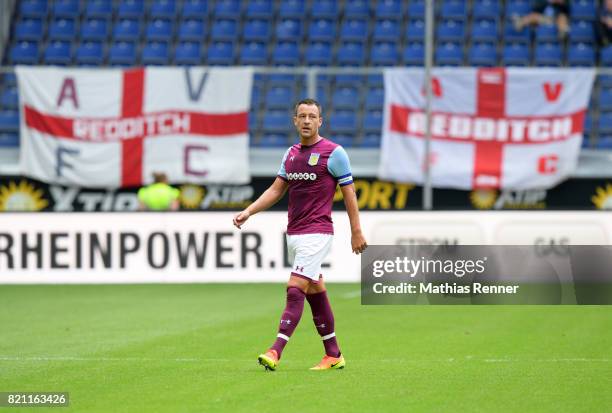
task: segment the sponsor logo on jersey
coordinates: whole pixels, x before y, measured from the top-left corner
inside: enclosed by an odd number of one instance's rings
[[[320,156],[320,154],[318,153],[311,153],[308,161],[308,165],[312,166],[316,166],[319,160]]]
[[[288,180],[311,180],[313,181],[317,179],[317,174],[313,173],[288,173],[287,176]]]

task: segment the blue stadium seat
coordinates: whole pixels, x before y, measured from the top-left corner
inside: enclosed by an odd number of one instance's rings
[[[510,42],[515,43],[517,42],[528,43],[531,41],[532,29],[528,27],[523,28],[521,31],[516,31],[511,21],[507,20],[504,26],[504,39],[506,43]]]
[[[216,20],[212,23],[211,32],[211,41],[233,41],[237,39],[238,35],[238,25],[236,20],[224,18]]]
[[[612,135],[602,135],[604,136],[599,136],[596,147],[599,149],[603,149],[607,150],[612,149]]]
[[[404,64],[408,66],[420,66],[424,64],[424,60],[425,52],[424,47],[422,43],[414,42],[406,45],[403,51],[403,56],[402,56]]]
[[[376,132],[378,133],[366,133],[362,140],[360,144],[360,147],[365,148],[376,148],[380,147],[381,143],[381,139],[380,132]]]
[[[593,26],[593,22],[584,20],[580,20],[576,21],[571,22],[569,37],[571,42],[580,42],[595,43],[595,35]]]
[[[49,27],[48,34],[49,40],[73,40],[76,36],[76,27],[74,19],[61,18],[56,20],[52,21]]]
[[[86,19],[82,22],[80,30],[81,30],[81,40],[104,41],[107,39],[108,31],[108,22],[106,19],[96,18],[89,18],[91,19]]]
[[[482,18],[497,19],[500,15],[500,5],[498,0],[474,0],[472,7],[472,14],[475,19]]]
[[[341,44],[337,51],[336,61],[338,65],[343,66],[356,66],[363,65],[365,61],[365,51],[364,47],[362,43],[354,42],[347,42],[342,44]]]
[[[26,41],[22,41],[12,46],[10,53],[10,64],[37,64],[39,56],[39,52],[38,43],[34,42]]]
[[[0,110],[0,132],[18,132],[19,128],[19,112],[15,110]]]
[[[363,121],[363,130],[367,133],[380,133],[382,129],[383,118],[383,114],[381,110],[370,110],[366,112]]]
[[[234,64],[235,51],[234,50],[234,44],[231,42],[219,41],[211,44],[207,51],[207,61],[209,65],[228,66]]]
[[[288,41],[297,42],[301,40],[302,34],[302,24],[300,20],[296,19],[282,19],[277,23],[276,28],[276,36],[279,41]]]
[[[178,41],[202,41],[205,37],[206,33],[205,26],[203,21],[199,19],[189,18],[181,22],[178,28]]]
[[[28,17],[46,17],[48,9],[48,5],[47,0],[23,0],[19,2],[19,9],[21,16]]]
[[[41,19],[37,18],[26,18],[17,22],[14,29],[14,39],[17,41],[32,40],[36,41],[40,40],[43,36],[44,31],[43,27],[43,23]]]
[[[531,11],[531,7],[530,0],[507,0],[506,5],[505,12],[506,18],[510,18],[514,15],[520,16],[527,15]]]
[[[338,5],[336,0],[313,0],[311,5],[310,12],[311,17],[315,19],[319,18],[332,19],[339,19],[339,12]]]
[[[278,15],[280,19],[293,18],[303,18],[305,14],[306,10],[305,4],[304,0],[283,0],[280,4]]]
[[[300,61],[300,56],[299,47],[297,43],[293,42],[278,42],[274,48],[272,54],[272,62],[274,65],[287,66],[295,66],[299,65]]]
[[[562,53],[561,49],[559,45],[554,43],[542,43],[536,45],[534,56],[534,61],[535,65],[540,66],[560,66],[562,63]]]
[[[599,105],[600,111],[607,112],[612,112],[612,89],[601,89],[599,96]]]
[[[305,52],[305,64],[309,66],[330,66],[332,63],[332,48],[330,44],[326,42],[313,42],[308,45]]]
[[[109,64],[116,66],[132,66],[136,65],[137,61],[137,56],[135,44],[132,42],[123,41],[119,41],[114,43],[110,46],[109,53]]]
[[[363,19],[345,19],[342,24],[340,31],[340,41],[360,41],[362,42],[366,40],[368,36],[368,21]]]
[[[465,0],[443,0],[440,11],[440,16],[444,19],[458,19],[462,20],[466,18],[467,14],[467,9]]]
[[[378,20],[375,24],[373,32],[373,37],[374,41],[390,41],[396,42],[400,37],[400,27],[398,21],[389,19],[383,20]]]
[[[415,18],[424,19],[425,11],[425,0],[412,0],[408,5],[407,13],[409,17],[409,18],[413,19]]]
[[[377,19],[400,19],[403,14],[402,5],[402,0],[378,0],[376,3],[375,14]]]
[[[303,83],[303,75],[297,75],[289,73],[278,73],[274,74],[266,75],[266,79],[270,88],[276,85],[287,85],[294,86],[299,83]]]
[[[612,75],[600,74],[598,77],[599,83],[602,88],[612,88]],[[6,78],[4,82],[7,82]]]
[[[53,7],[53,13],[55,17],[78,18],[80,13],[80,4],[79,0],[55,0]]]
[[[145,36],[148,41],[171,41],[173,34],[173,25],[171,20],[165,19],[157,18],[151,21],[150,21],[146,28],[145,32]]]
[[[536,42],[554,42],[558,41],[559,37],[557,26],[553,24],[554,25],[539,24],[535,31]]]
[[[496,46],[488,43],[478,43],[472,45],[468,53],[469,59],[469,64],[473,66],[480,66],[491,67],[497,65],[497,55]]]
[[[0,98],[0,105],[5,108],[12,109],[18,109],[18,91],[17,87],[8,87],[4,89]]]
[[[143,18],[145,13],[144,0],[124,0],[120,2],[117,11],[117,16],[120,18]]]
[[[473,42],[498,42],[498,33],[497,20],[491,19],[481,19],[479,20],[475,20],[472,25],[472,33],[471,37]]]
[[[287,147],[289,144],[287,138],[287,134],[279,133],[273,134],[275,133],[267,133],[262,136],[258,142],[257,146],[264,147]]]
[[[332,20],[322,19],[317,19],[312,21],[309,26],[308,37],[310,41],[316,41],[333,42],[336,37],[336,22]]]
[[[0,133],[0,147],[9,148],[17,148],[21,145],[20,144],[19,134],[14,132],[13,133],[9,132],[3,132],[5,133]]]
[[[201,44],[198,42],[180,42],[175,46],[174,59],[175,64],[180,65],[198,65],[202,64],[202,57]]]
[[[600,115],[598,125],[598,132],[601,134],[612,134],[612,112],[603,112],[605,113],[600,113]]]
[[[437,39],[442,41],[459,42],[465,42],[465,26],[463,22],[458,20],[448,19],[449,20],[444,20],[438,25],[436,29],[436,33]]]
[[[268,64],[267,52],[267,48],[265,44],[261,42],[253,42],[243,43],[241,48],[239,60],[241,65],[249,65],[262,66]]]
[[[415,20],[410,20],[406,25],[405,36],[407,41],[413,41],[424,42],[425,36],[425,22],[420,19]]]
[[[344,13],[345,17],[350,19],[354,18],[365,19],[370,18],[370,2],[366,0],[346,0],[344,6]]]
[[[5,85],[12,86],[18,85],[17,84],[16,74],[13,72],[10,73],[8,73],[0,74],[0,77]]]
[[[273,14],[273,7],[272,0],[250,0],[247,5],[246,12],[246,18],[264,18],[269,19]]]
[[[440,44],[435,48],[435,61],[437,65],[444,66],[460,66],[463,62],[463,53],[461,45],[456,43],[449,42]]]
[[[140,20],[124,18],[120,20],[114,25],[113,30],[113,40],[118,41],[138,41],[140,36],[141,28],[141,24]]]
[[[215,18],[232,19],[239,20],[241,13],[241,2],[238,0],[217,0],[215,6],[214,12]]]
[[[103,46],[101,42],[89,41],[85,41],[78,46],[75,53],[75,60],[77,64],[82,65],[102,65],[104,62],[104,50]]]
[[[365,103],[364,105],[366,110],[370,110],[374,109],[378,110],[382,110],[384,103],[384,88],[378,87],[372,87],[367,90],[365,98]]]
[[[337,87],[332,94],[332,101],[334,109],[347,109],[356,110],[359,108],[360,102],[359,92],[357,88],[353,87]]]
[[[291,117],[286,110],[276,110],[274,111],[266,111],[263,116],[262,127],[264,133],[286,133],[290,131],[292,126],[290,122]]]
[[[597,8],[594,0],[573,0],[571,7],[571,15],[573,19],[582,20],[596,20],[597,16]]]
[[[161,41],[154,41],[152,42],[146,43],[142,50],[142,65],[168,65],[169,61],[169,50],[168,43]]]
[[[90,0],[86,2],[85,11],[85,16],[88,18],[92,18],[96,17],[101,18],[107,18],[112,15],[113,11],[112,0]]]
[[[364,82],[363,76],[359,74],[354,74],[339,74],[332,77],[333,82],[336,87],[353,87],[356,85],[363,84]]]
[[[269,41],[272,33],[271,24],[269,20],[265,19],[250,19],[245,22],[243,30],[243,39],[246,41]]]
[[[590,67],[595,65],[595,51],[592,45],[584,43],[579,43],[577,44],[571,44],[568,49],[567,62],[569,66],[588,66]]]
[[[370,61],[373,66],[396,66],[399,62],[399,56],[397,50],[397,46],[395,43],[383,42],[374,44],[370,50]]]
[[[332,138],[335,143],[345,148],[349,148],[355,145],[355,135],[354,131],[347,131],[341,132],[331,132],[335,134]]]
[[[334,111],[330,118],[329,126],[333,134],[340,133],[354,133],[357,128],[357,116],[355,111],[342,110],[340,111]]]
[[[163,18],[174,19],[176,14],[176,5],[175,0],[153,0],[149,11],[150,17],[155,18]]]
[[[44,63],[52,65],[68,65],[72,63],[72,59],[71,42],[61,41],[57,40],[59,41],[54,41],[46,46],[43,57]]]
[[[184,19],[187,18],[203,19],[208,17],[208,0],[184,0],[181,12],[181,15]]]
[[[608,45],[608,46],[600,50],[600,62],[601,66],[606,67],[612,67],[612,45]]]
[[[265,96],[265,103],[268,109],[286,109],[289,102],[295,101],[295,97],[291,86],[274,86],[268,89]]]
[[[527,66],[530,64],[529,47],[522,43],[510,43],[505,46],[503,50],[503,54],[502,59],[504,65],[509,66]]]

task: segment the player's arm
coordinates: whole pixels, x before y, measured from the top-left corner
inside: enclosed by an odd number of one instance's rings
[[[351,243],[352,251],[357,254],[361,253],[367,248],[367,243],[361,229],[358,205],[354,185],[353,183],[341,187],[341,191],[343,195],[345,207],[349,218],[351,229]]]
[[[345,150],[340,145],[332,153],[328,161],[328,170],[335,178],[342,192],[347,213],[348,214],[351,227],[351,243],[352,251],[357,254],[361,253],[366,249],[367,245],[366,241],[361,229],[359,216],[359,212],[357,200],[351,172],[350,162]]]
[[[269,208],[278,202],[285,194],[289,184],[281,177],[277,176],[273,183],[261,196],[244,210],[234,216],[233,223],[237,228],[241,228],[241,224],[242,226],[250,216]]]

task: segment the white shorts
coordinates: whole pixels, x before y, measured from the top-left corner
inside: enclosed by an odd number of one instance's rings
[[[292,273],[302,276],[315,282],[319,281],[322,262],[330,251],[333,239],[333,235],[329,234],[299,234],[295,235],[287,235],[288,256],[290,264],[292,262]]]

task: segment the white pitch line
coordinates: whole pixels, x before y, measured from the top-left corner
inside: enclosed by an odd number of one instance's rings
[[[28,357],[8,356],[0,356],[0,361],[14,361],[18,362],[33,361],[39,361],[43,362],[54,361],[97,362],[151,362],[155,361],[166,362],[179,362],[194,363],[217,362],[251,362],[251,359],[245,359],[239,360],[235,359],[215,358],[148,358],[126,357],[70,357],[32,356]],[[479,359],[469,355],[464,358],[426,359],[405,359],[404,362],[423,363],[444,363],[467,362],[504,363],[536,362],[541,363],[592,362],[607,363],[612,362],[612,359],[604,358],[555,358],[541,359],[499,358],[489,358]],[[399,359],[378,359],[377,362],[390,362],[397,363]],[[353,359],[350,361],[358,363],[363,362],[371,363],[373,360],[367,360]]]
[[[357,290],[357,291],[348,292],[341,295],[341,298],[348,299],[350,299],[358,297],[361,295],[361,290]]]

